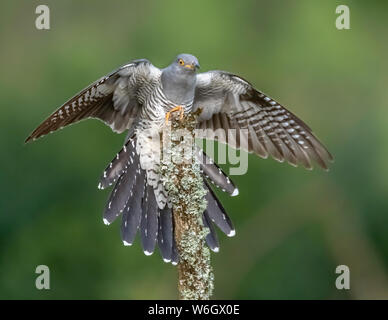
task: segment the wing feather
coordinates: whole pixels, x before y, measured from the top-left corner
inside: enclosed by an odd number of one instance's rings
[[[261,157],[266,158],[270,155],[279,162],[286,161],[295,167],[300,164],[308,169],[312,168],[311,161],[315,162],[324,169],[328,169],[328,162],[332,161],[333,157],[325,147],[314,135],[309,127],[295,115],[280,104],[263,93],[255,89],[250,83],[238,76],[222,71],[210,71],[198,75],[193,110],[201,109],[198,128],[204,130],[199,132],[199,138],[213,139],[226,143],[233,147],[242,149],[249,152],[253,152]],[[214,134],[214,130],[225,129],[225,134]],[[229,134],[230,129],[236,129],[236,135]]]
[[[138,96],[139,88],[141,87],[154,85],[159,76],[161,71],[152,65],[148,60],[143,59],[133,61],[121,67],[93,83],[69,100],[53,113],[32,132],[25,142],[31,141],[69,125],[75,123],[84,119],[93,118],[99,119],[109,126],[115,132],[120,133],[129,128],[138,114],[141,107],[141,97]]]

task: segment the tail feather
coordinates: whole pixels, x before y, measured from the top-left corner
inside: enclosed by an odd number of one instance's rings
[[[120,214],[124,209],[125,205],[132,196],[133,192],[133,188],[141,181],[138,180],[145,180],[140,177],[141,170],[139,161],[136,156],[133,163],[128,162],[124,169],[123,173],[117,181],[115,186],[111,193],[104,211],[104,223],[109,224],[113,222]]]
[[[145,191],[142,208],[142,214],[140,230],[141,230],[141,239],[144,253],[147,255],[151,255],[154,251],[157,238],[158,234],[158,205],[157,205],[153,187],[147,185]]]
[[[126,169],[127,165],[131,165],[135,162],[136,154],[135,145],[136,140],[130,138],[116,156],[105,169],[101,178],[98,186],[100,189],[104,189],[109,186],[113,183],[123,174]]]
[[[166,205],[163,209],[159,208],[156,196],[157,190],[154,186],[147,184],[147,172],[140,167],[140,157],[136,150],[136,137],[132,137],[126,143],[122,149],[106,169],[100,181],[99,187],[102,189],[116,182],[115,186],[111,193],[104,212],[104,222],[110,225],[123,211],[121,230],[121,235],[124,245],[132,245],[135,239],[137,230],[140,229],[142,247],[146,255],[153,254],[157,242],[163,261],[178,264],[179,256],[175,241],[172,209]],[[214,224],[222,230],[227,236],[234,236],[235,230],[231,221],[217,197],[208,184],[208,179],[223,190],[235,196],[237,188],[224,172],[201,150],[199,154],[204,182],[204,186],[206,190],[207,209],[203,212],[203,222],[205,227],[209,228],[209,232],[206,236],[206,241],[210,249],[215,252],[219,252],[219,242]]]
[[[175,239],[173,239],[172,248],[171,262],[173,265],[177,265],[179,261],[179,255],[176,244]]]
[[[208,156],[206,154],[203,150],[198,150],[198,158],[200,162],[202,171],[205,177],[209,179],[213,184],[222,189],[222,191],[226,192],[233,196],[238,195],[238,190],[235,185],[231,180],[215,162]]]
[[[207,210],[208,216],[212,222],[216,224],[227,236],[231,237],[235,235],[235,230],[231,221],[222,205],[219,201],[217,197],[205,181],[205,188],[207,189],[207,193],[205,197],[207,201]]]
[[[123,215],[122,220],[121,230],[121,234],[124,245],[132,245],[134,241],[136,234],[141,222],[142,212],[142,201],[144,193],[145,179],[145,171],[139,169],[139,174],[137,177],[133,190],[133,194],[131,194],[125,206]]]
[[[207,210],[205,210],[203,214],[203,222],[205,227],[209,228],[209,232],[206,237],[206,241],[209,247],[212,251],[217,252],[219,251],[219,243],[215,228],[214,227],[214,226],[208,215]]]
[[[172,210],[167,207],[159,212],[159,222],[158,243],[159,247],[162,257],[165,262],[170,262],[172,259],[172,249],[174,240],[173,233]]]

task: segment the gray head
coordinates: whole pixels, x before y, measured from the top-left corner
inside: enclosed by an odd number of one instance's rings
[[[194,96],[195,87],[196,81],[196,71],[199,67],[198,59],[194,56],[189,54],[179,54],[171,64],[167,68],[163,69],[162,76],[161,78],[162,82],[163,90],[168,99],[175,103],[180,104],[184,104],[189,102],[193,100]]]
[[[200,66],[197,58],[194,56],[190,54],[179,54],[175,59],[170,65],[169,67],[174,68],[176,73],[177,72],[188,72],[192,73],[196,71]]]

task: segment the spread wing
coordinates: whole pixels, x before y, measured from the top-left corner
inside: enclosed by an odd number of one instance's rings
[[[226,143],[236,148],[240,148],[266,158],[270,155],[275,159],[281,162],[285,160],[295,166],[301,164],[308,169],[312,169],[311,160],[315,161],[321,168],[327,169],[328,162],[333,160],[332,156],[318,139],[314,135],[309,127],[300,119],[280,104],[254,88],[250,83],[238,76],[222,71],[210,71],[198,75],[193,110],[201,109],[199,120],[199,132],[199,138],[213,139]]]
[[[137,116],[141,107],[144,96],[148,89],[155,84],[160,75],[161,71],[152,65],[148,60],[143,59],[133,61],[121,67],[98,80],[83,90],[65,103],[36,128],[26,140],[26,142],[37,139],[42,136],[84,119],[93,118],[99,119],[112,128],[114,132],[121,133],[130,127]]]

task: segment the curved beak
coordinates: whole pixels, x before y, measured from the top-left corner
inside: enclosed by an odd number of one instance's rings
[[[199,69],[200,67],[201,66],[197,63],[194,63],[190,64],[186,64],[185,67],[192,70]]]

